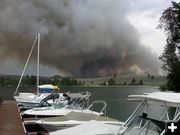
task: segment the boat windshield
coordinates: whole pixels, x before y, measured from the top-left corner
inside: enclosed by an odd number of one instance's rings
[[[135,115],[131,115],[126,122],[125,121],[127,127],[128,127],[125,133],[125,135],[129,135],[133,134],[140,135],[144,134],[151,135],[158,135],[164,131],[165,127],[165,120],[172,119],[173,119],[176,108],[168,108],[164,106],[160,106],[156,104],[149,104],[146,102],[144,102],[144,105],[143,103],[134,114]]]
[[[65,107],[66,105],[62,103],[58,103],[60,104],[54,104],[53,107],[55,109],[60,109]]]

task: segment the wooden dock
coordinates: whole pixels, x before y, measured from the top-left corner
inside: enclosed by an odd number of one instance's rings
[[[20,117],[18,109],[15,101],[11,100],[12,101],[3,101],[1,105],[0,106],[0,135],[26,135],[26,134],[24,130],[21,117]]]

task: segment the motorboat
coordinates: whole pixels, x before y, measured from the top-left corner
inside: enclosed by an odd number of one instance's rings
[[[103,105],[102,109],[99,114],[91,113],[87,113],[83,111],[79,112],[77,111],[73,111],[69,113],[66,115],[60,117],[56,117],[41,119],[35,122],[37,124],[38,124],[49,132],[58,130],[75,126],[94,120],[101,121],[99,122],[113,125],[122,125],[123,123],[117,120],[110,118],[105,115],[106,116],[98,115],[101,114],[106,114],[105,111],[107,105],[105,101],[99,100],[93,102],[92,103],[88,110],[90,110],[91,106],[92,108],[94,104],[97,104],[102,103]]]
[[[87,122],[73,127],[60,130],[54,132],[50,132],[49,135],[77,135],[75,134],[82,135],[114,135],[114,133],[116,133],[120,126],[121,127],[122,127],[120,131],[118,132],[121,134],[123,134],[126,129],[127,128],[123,126],[123,123],[122,125],[118,125],[106,124],[99,121],[93,120]]]
[[[147,93],[140,95],[130,95],[128,96],[128,100],[135,102],[140,102],[136,109],[135,109],[127,120],[121,125],[114,125],[103,123],[99,121],[95,120],[86,122],[76,126],[48,133],[51,135],[72,135],[76,134],[81,135],[97,135],[101,134],[106,135],[112,134],[119,135],[164,135],[165,133],[165,121],[168,120],[179,120],[180,118],[180,93],[166,92],[154,92],[152,93]],[[176,110],[174,111],[168,111],[172,109]]]
[[[165,134],[165,121],[168,120],[179,120],[180,118],[180,108],[179,110],[180,104],[180,93],[168,92],[154,92],[152,93],[146,93],[142,95],[130,95],[128,96],[128,100],[133,101],[139,101],[141,102],[131,116],[125,122],[127,127],[128,127],[125,133],[125,135],[130,135],[134,134],[141,135],[161,135]]]
[[[90,92],[83,92],[81,93],[70,93],[64,94],[62,95],[66,97],[65,100],[61,101],[63,100],[57,99],[56,101],[52,106],[46,107],[40,107],[34,108],[27,110],[22,113],[23,117],[51,117],[62,116],[66,115],[71,112],[73,111],[76,112],[90,113],[95,114],[100,114],[97,112],[93,111],[89,109],[91,106],[90,104],[89,108],[85,108],[85,105],[87,105],[89,101],[89,98],[91,94]]]
[[[70,112],[70,113],[64,116],[58,117],[54,117],[42,119],[36,121],[35,123],[39,125],[45,129],[49,132],[56,131],[58,130],[67,128],[72,127],[95,120],[100,121],[102,123],[114,125],[118,125],[120,124],[122,125],[123,123],[118,121],[118,120],[103,116],[102,116],[95,114],[79,112]]]

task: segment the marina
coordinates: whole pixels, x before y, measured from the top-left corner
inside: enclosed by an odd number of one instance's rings
[[[91,92],[90,103],[95,100],[100,100],[98,99],[104,100],[108,103],[107,108],[107,116],[111,117],[111,118],[123,121],[126,119],[137,105],[137,103],[135,104],[131,102],[127,102],[126,98],[127,98],[129,94],[133,94],[135,88],[133,87],[122,88],[114,87],[105,88],[91,87],[65,87],[61,89],[62,94],[63,93],[67,93],[71,88],[71,91],[73,91],[73,93],[85,92],[87,91]],[[2,109],[12,106],[11,103],[15,107],[9,108],[13,111],[11,111],[7,114],[11,115],[11,119],[17,119],[17,118],[22,122],[15,125],[21,127],[22,130],[24,134],[41,134],[47,134],[47,131],[42,128],[38,125],[36,124],[35,126],[34,121],[39,121],[35,117],[30,119],[28,118],[21,119],[20,115],[19,114],[17,105],[13,98],[13,92],[8,94],[11,98],[8,97],[9,100],[7,102],[7,96],[4,96],[4,100],[2,104],[1,105],[1,112],[2,114]],[[158,91],[157,90],[151,87],[137,87],[136,90],[137,88],[136,94],[140,94],[145,92],[156,91]],[[77,118],[76,119],[76,115],[68,117],[71,119],[78,120],[83,119],[88,120],[92,119],[92,117],[82,115],[82,118],[81,118],[79,114]],[[2,96],[5,91],[9,91],[9,89],[14,89],[14,87],[6,87],[8,88],[2,87],[4,88],[0,90]],[[94,108],[96,110],[100,110],[103,106]],[[13,130],[8,130],[8,131],[5,135],[9,133],[10,135],[12,131]],[[17,111],[16,113],[19,115],[12,115],[16,109]],[[6,124],[7,127],[10,122],[12,124],[11,120],[9,118],[9,123]],[[16,130],[15,134],[16,134],[20,131]],[[1,132],[2,128],[1,126],[0,130],[0,134]],[[110,94],[105,94],[108,92]],[[6,117],[5,115],[0,115]],[[103,118],[99,117],[101,118],[99,119],[105,119]],[[2,119],[4,121],[5,119],[6,118]],[[53,118],[51,119],[55,119],[57,118]],[[121,109],[124,108],[123,110]],[[110,120],[112,119],[107,119]],[[92,116],[95,117],[93,119],[96,117]]]
[[[117,119],[113,119],[99,115],[82,113],[83,112],[75,112],[71,111],[71,112],[61,117],[43,118],[33,117],[35,118],[23,118],[21,114],[20,110],[16,101],[12,100],[6,100],[1,103],[0,114],[2,122],[1,123],[0,130],[3,135],[11,135],[15,134],[26,135],[24,134],[31,135],[48,135],[46,134],[55,135],[63,134],[67,135],[74,134],[79,134],[80,131],[82,135],[85,128],[89,132],[87,133],[93,135],[101,133],[103,134],[107,134],[111,133],[115,134],[117,131],[121,135],[121,134],[130,135],[136,134],[151,135],[163,135],[165,131],[164,130],[164,120],[169,119],[179,119],[179,93],[163,92],[155,92],[149,93],[143,93],[134,95],[128,94],[126,95],[127,104],[132,102],[136,103],[137,101],[136,108],[132,111],[130,111],[131,115],[127,116],[126,121],[118,121]],[[175,113],[170,112],[167,107],[175,107],[176,109]],[[123,102],[117,104],[120,106]],[[98,130],[94,130],[99,126]],[[123,112],[122,109],[119,113]]]
[[[119,0],[66,0],[44,1],[0,0],[0,57],[1,61],[0,68],[0,135],[172,135],[180,135],[180,44],[180,2],[172,1],[152,0],[151,2],[142,0],[131,0],[127,1]]]

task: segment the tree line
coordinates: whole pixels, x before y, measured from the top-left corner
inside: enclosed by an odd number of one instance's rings
[[[40,78],[40,85],[45,84],[63,85],[69,86],[72,85],[95,85],[93,84],[102,85],[144,85],[144,83],[142,79],[137,80],[139,79],[132,78],[132,80],[126,81],[122,81],[121,83],[117,80],[118,79],[113,77],[109,79],[108,80],[103,82],[99,82],[99,84],[96,83],[98,82],[91,81],[90,84],[86,81],[75,79],[77,78],[67,77],[63,77],[59,79],[55,78]],[[6,86],[13,85],[17,85],[19,81],[19,77],[0,77],[0,86]],[[35,85],[37,84],[37,80],[36,76],[31,75],[33,76],[26,75],[28,76],[24,76],[22,80],[21,85]],[[148,78],[153,79],[154,79],[154,76],[152,76],[148,75]]]
[[[41,78],[40,79],[40,85],[43,84],[47,84],[62,85],[80,85],[84,84],[78,81],[77,80],[77,79],[66,77],[68,78],[57,79]],[[17,85],[19,81],[19,78],[4,77],[0,77],[0,86],[6,86],[13,85]],[[36,76],[27,76],[29,75],[25,76],[22,80],[21,85],[35,85],[37,84],[37,80]]]
[[[165,46],[162,55],[159,57],[163,64],[162,65],[162,69],[166,71],[167,71],[167,78],[166,76],[167,82],[163,88],[168,90],[175,91],[180,91],[180,3],[177,3],[172,1],[172,6],[167,8],[162,14],[160,21],[159,28],[164,30],[164,33],[165,31],[167,37]]]
[[[99,84],[102,85],[143,85],[143,80],[142,79],[138,80],[137,81],[134,77],[131,81],[132,82],[128,82],[124,81],[123,83],[119,83],[118,80],[117,82],[115,78],[110,78],[109,80]]]

